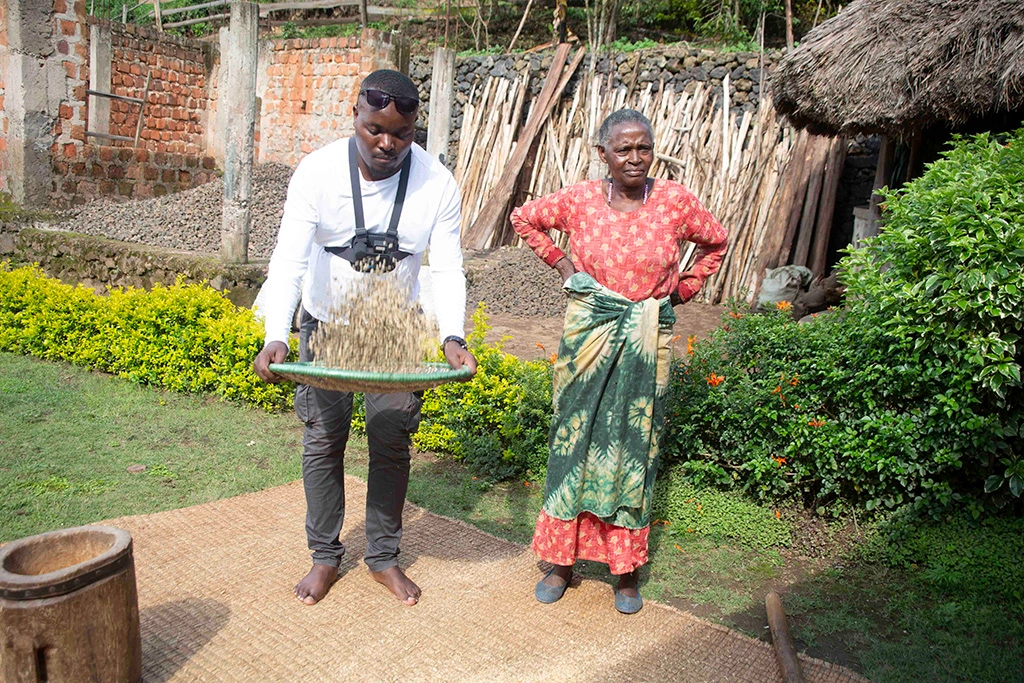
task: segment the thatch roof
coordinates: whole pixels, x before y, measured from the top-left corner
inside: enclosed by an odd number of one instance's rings
[[[770,79],[775,106],[795,125],[822,134],[882,132],[901,138],[937,122],[958,126],[974,118],[1002,112],[1024,110],[1024,0],[855,0],[839,14],[808,33],[797,48],[781,60]]]

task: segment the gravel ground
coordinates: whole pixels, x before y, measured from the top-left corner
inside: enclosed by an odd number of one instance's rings
[[[99,201],[84,205],[70,218],[59,225],[58,229],[192,252],[215,253],[219,252],[223,182],[219,178],[198,187],[162,197],[123,202]],[[560,317],[564,314],[565,298],[558,275],[527,248],[504,247],[490,252],[466,254],[469,305],[485,300],[491,313],[521,316],[549,316]],[[252,223],[250,228],[249,257],[256,260],[269,258],[275,244],[291,172],[288,166],[277,164],[258,164],[254,166]]]
[[[196,252],[217,253],[220,247],[221,215],[224,187],[220,178],[195,188],[157,198],[120,202],[100,201],[85,205],[69,220],[59,225],[59,229],[125,241]],[[268,259],[275,244],[291,172],[289,166],[277,164],[258,164],[254,166],[252,217],[249,242],[250,259]]]
[[[468,286],[467,299],[473,305],[482,300],[486,303],[490,312],[520,316],[563,317],[567,299],[561,288],[561,281],[557,272],[548,266],[529,248],[503,247],[487,253],[467,255],[466,264]]]

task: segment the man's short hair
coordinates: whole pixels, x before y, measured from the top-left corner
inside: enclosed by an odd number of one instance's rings
[[[405,97],[419,100],[419,94],[416,85],[408,76],[397,71],[388,69],[381,69],[368,74],[361,83],[360,90],[371,89],[379,90],[396,97]]]
[[[646,129],[653,142],[653,128],[649,119],[640,112],[632,109],[622,109],[609,114],[599,127],[597,138],[597,145],[603,148],[607,148],[612,132],[617,126],[628,123],[637,124]]]

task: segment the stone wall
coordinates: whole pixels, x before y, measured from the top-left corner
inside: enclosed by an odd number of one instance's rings
[[[187,283],[209,282],[213,288],[225,293],[238,306],[251,306],[266,276],[266,262],[260,262],[241,265],[224,265],[216,258],[87,236],[9,224],[0,224],[0,258],[16,264],[38,263],[45,273],[70,284],[82,284],[101,294],[113,287],[137,287],[149,289],[157,284],[173,285],[179,276]]]
[[[782,54],[777,50],[764,53],[764,65],[760,64],[760,54],[751,52],[720,53],[683,47],[670,46],[665,48],[638,51],[630,53],[613,53],[600,57],[595,70],[602,74],[612,74],[613,86],[641,89],[651,86],[654,91],[664,86],[678,91],[695,87],[698,82],[709,83],[720,94],[725,74],[730,76],[730,97],[733,109],[741,111],[754,111],[761,98],[762,76],[769,73]],[[498,56],[488,55],[457,58],[450,145],[454,157],[456,153],[464,106],[473,88],[489,77],[517,78],[523,72],[529,72],[532,95],[538,94],[552,62],[552,52]],[[425,125],[430,93],[432,57],[418,55],[410,60],[410,75],[417,84],[423,102],[421,124]],[[591,58],[587,55],[566,88],[565,97],[572,94]],[[425,140],[425,132],[421,130],[417,140]]]

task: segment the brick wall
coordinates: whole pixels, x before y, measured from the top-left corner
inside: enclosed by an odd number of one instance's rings
[[[266,133],[258,135],[259,151],[256,158],[261,162],[279,162],[293,167],[308,153],[338,139],[352,134],[352,111],[358,95],[358,85],[364,76],[379,68],[408,69],[407,45],[401,41],[393,41],[391,33],[365,28],[359,37],[267,41],[261,50],[257,91],[262,100],[257,124]]]
[[[148,73],[151,78],[139,146],[152,151],[196,156],[204,152],[209,93],[207,87],[207,62],[212,63],[211,47],[203,43],[137,26],[111,23],[111,90],[114,94],[142,98]],[[110,129],[112,134],[134,137],[138,123],[139,105],[112,99]],[[115,141],[114,146],[131,146],[131,143]]]
[[[52,133],[54,137],[50,152],[55,160],[62,159],[70,160],[80,156],[85,143],[86,105],[86,90],[89,82],[88,49],[88,35],[85,0],[53,0],[54,43],[65,77],[62,96]]]
[[[138,149],[129,142],[92,139],[84,145],[88,75],[88,31],[83,0],[79,2],[82,12],[73,18],[59,18],[57,49],[63,56],[70,97],[60,107],[53,153],[52,204],[62,207],[104,197],[121,199],[157,196],[193,187],[210,180],[216,166],[213,158],[205,154],[205,125],[208,104],[206,74],[211,57],[203,44],[136,26],[105,22],[90,18],[90,22],[105,23],[111,28],[111,93],[142,98],[147,74],[152,73]],[[139,115],[139,104],[110,100],[110,134],[134,137]],[[55,0],[56,9],[66,0]]]
[[[259,161],[273,161],[293,166],[307,153],[337,139],[351,134],[351,111],[358,93],[357,88],[364,56],[358,38],[336,38],[271,41],[267,54],[266,83],[262,97],[261,128],[269,132],[261,141]],[[275,135],[273,131],[291,132]]]
[[[41,0],[43,8],[20,5],[25,16],[41,17],[42,43],[36,47],[49,75],[46,97],[33,99],[35,109],[19,116],[45,122],[31,128],[32,140],[8,140],[22,122],[5,114],[4,100],[11,100],[10,84],[20,82],[8,67],[9,3],[0,2],[0,192],[11,188],[25,200],[65,207],[105,196],[118,199],[162,195],[207,182],[215,171],[224,129],[231,123],[217,118],[217,87],[223,83],[224,67],[216,44],[168,35],[150,29],[87,17],[85,0]],[[260,102],[257,121],[257,161],[296,165],[306,153],[351,133],[353,107],[362,75],[382,66],[400,66],[391,34],[367,29],[361,37],[292,41],[264,41],[260,46],[257,92]],[[99,24],[110,41],[110,93],[141,98],[148,73],[152,77],[143,117],[139,149],[128,142],[86,136],[89,108],[98,98],[87,95],[90,73],[90,25]],[[109,129],[110,134],[134,137],[139,118],[139,104],[107,99],[110,106]],[[23,168],[11,161],[16,155],[6,148],[17,142],[17,150],[40,150],[39,158]],[[30,174],[35,186],[30,200],[27,180]]]

